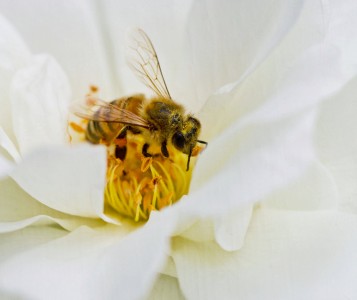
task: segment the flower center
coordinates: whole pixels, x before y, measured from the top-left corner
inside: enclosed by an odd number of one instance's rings
[[[105,190],[105,198],[108,204],[118,212],[123,215],[132,218],[136,221],[143,220],[147,220],[152,210],[159,210],[174,203],[184,195],[188,193],[191,171],[185,172],[186,166],[187,156],[169,147],[170,158],[166,158],[161,155],[155,155],[152,157],[144,157],[141,152],[142,147],[145,142],[142,136],[128,134],[127,139],[127,153],[124,160],[116,159],[109,146],[107,177],[107,184]]]
[[[106,203],[122,216],[130,218],[136,221],[144,221],[148,220],[152,211],[158,211],[176,202],[184,195],[188,193],[192,171],[195,161],[191,160],[190,170],[186,172],[187,160],[188,156],[168,145],[169,158],[165,158],[160,152],[160,148],[150,147],[150,151],[154,154],[152,157],[144,157],[142,153],[142,148],[145,143],[143,136],[139,134],[135,134],[128,133],[125,140],[115,140],[110,145],[106,144],[107,150],[107,168],[106,185],[104,193]],[[87,124],[84,120],[80,122],[69,122],[69,133],[71,141],[76,140],[85,141],[85,133]],[[115,157],[115,150],[118,143],[126,144],[126,154],[123,160]],[[201,149],[197,146],[192,153],[195,157]]]

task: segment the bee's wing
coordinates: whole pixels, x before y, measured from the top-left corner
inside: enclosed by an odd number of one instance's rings
[[[121,123],[129,125],[137,126],[145,128],[150,128],[153,126],[147,121],[141,117],[128,110],[120,108],[117,106],[106,102],[99,99],[95,97],[87,97],[84,103],[80,102],[74,103],[70,108],[71,112],[77,116],[84,119],[101,122],[106,122]]]
[[[128,34],[127,47],[127,61],[129,65],[132,69],[136,76],[147,86],[151,89],[159,96],[163,97],[167,99],[172,99],[169,92],[164,79],[161,69],[157,54],[152,43],[147,35],[141,28],[136,28],[131,30]]]

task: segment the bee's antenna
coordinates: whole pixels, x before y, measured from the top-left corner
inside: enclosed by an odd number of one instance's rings
[[[191,145],[190,150],[188,155],[187,166],[186,171],[189,171],[190,159],[192,154],[192,150],[193,148]]]
[[[198,143],[205,144],[207,147],[208,144],[209,143],[201,140],[197,140]]]

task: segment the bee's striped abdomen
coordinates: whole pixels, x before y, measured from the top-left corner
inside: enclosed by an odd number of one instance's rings
[[[103,141],[109,143],[113,141],[120,133],[126,125],[121,123],[96,121],[92,120],[88,122],[85,136],[88,141],[92,143],[97,144]],[[120,108],[125,109],[137,114],[139,113],[139,109],[142,103],[143,99],[143,95],[135,95],[137,96],[121,98],[113,101],[110,103],[117,106]],[[104,114],[109,111],[104,109],[100,109],[94,114],[97,116],[101,116],[102,119],[106,119]]]
[[[111,122],[105,122],[93,121],[93,120],[88,123],[86,131],[86,139],[90,142],[96,144],[100,143],[102,141],[111,142],[116,136],[123,126],[123,124]],[[103,113],[99,110],[96,114],[98,114]]]

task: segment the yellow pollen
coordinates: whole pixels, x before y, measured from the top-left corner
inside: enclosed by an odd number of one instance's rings
[[[85,131],[85,129],[81,126],[73,122],[69,122],[69,126],[75,131],[79,133],[84,133]]]

